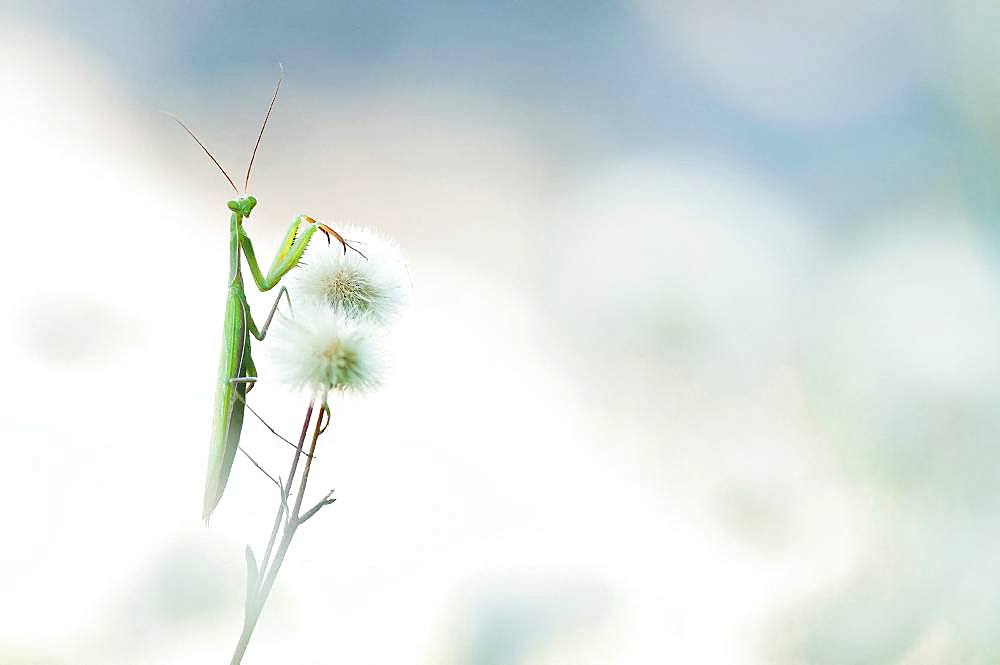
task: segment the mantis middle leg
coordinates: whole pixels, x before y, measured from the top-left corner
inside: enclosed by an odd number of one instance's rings
[[[245,302],[245,314],[247,326],[250,333],[259,341],[263,341],[281,300],[284,295],[290,309],[292,305],[287,287],[282,286],[276,298],[271,307],[263,325],[259,330],[250,313],[249,308]],[[252,367],[252,359],[250,363]],[[254,372],[253,376],[257,376]]]

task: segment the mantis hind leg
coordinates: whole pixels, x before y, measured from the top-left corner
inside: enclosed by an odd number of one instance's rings
[[[270,424],[252,407],[248,403],[245,398],[237,393],[237,399],[241,400],[246,409],[250,411],[254,417],[262,423],[269,431],[286,444],[294,449],[298,449],[297,445],[281,434]],[[257,377],[235,377],[229,380],[231,384],[252,384],[256,382]],[[311,456],[307,453],[303,453],[308,457]]]

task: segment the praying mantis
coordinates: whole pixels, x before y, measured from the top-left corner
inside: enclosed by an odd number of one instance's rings
[[[283,67],[249,162],[242,192],[238,189],[227,172],[194,133],[178,118],[169,114],[198,144],[222,173],[238,197],[226,203],[230,214],[230,236],[228,290],[224,320],[224,333],[218,373],[202,518],[207,522],[221,500],[229,478],[241,436],[247,394],[257,379],[257,372],[252,358],[250,335],[262,342],[283,295],[291,306],[286,286],[282,286],[262,327],[256,324],[249,309],[241,269],[243,257],[259,291],[266,292],[277,286],[283,276],[298,265],[314,234],[319,230],[326,235],[328,244],[333,237],[341,244],[345,253],[350,249],[357,251],[335,230],[307,215],[298,215],[288,229],[266,275],[262,273],[244,224],[257,204],[256,198],[246,193],[254,160],[281,86],[284,75]]]

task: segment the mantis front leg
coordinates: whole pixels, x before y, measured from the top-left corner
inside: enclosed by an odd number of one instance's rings
[[[350,245],[333,229],[305,215],[299,215],[291,224],[266,276],[262,273],[256,258],[252,242],[241,225],[239,229],[239,241],[254,280],[259,290],[266,291],[276,286],[283,276],[297,265],[316,231],[321,229],[328,239],[333,236],[342,244],[345,252]],[[300,235],[299,231],[303,224],[309,225]]]

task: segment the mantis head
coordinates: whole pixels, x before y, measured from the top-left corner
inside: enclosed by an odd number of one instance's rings
[[[254,196],[246,196],[238,199],[228,201],[227,205],[230,210],[237,213],[245,218],[249,217],[257,202]]]
[[[257,202],[254,196],[244,194],[248,186],[253,165],[262,137],[279,92],[283,78],[284,70],[282,65],[281,74],[278,80],[248,165],[241,196],[240,192],[232,178],[202,142],[186,124],[174,115],[167,113],[175,122],[187,132],[202,149],[220,171],[239,198],[228,201],[227,205],[230,210],[244,218],[248,218]]]

